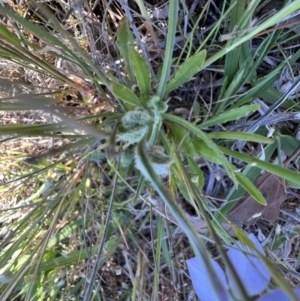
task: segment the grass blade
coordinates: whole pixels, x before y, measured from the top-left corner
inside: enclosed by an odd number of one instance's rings
[[[157,92],[157,96],[158,96],[161,101],[166,94],[165,92],[170,73],[171,63],[173,55],[173,50],[175,42],[176,31],[178,11],[179,3],[178,5],[179,0],[174,0],[169,2],[169,17],[168,30],[165,54],[162,71]]]

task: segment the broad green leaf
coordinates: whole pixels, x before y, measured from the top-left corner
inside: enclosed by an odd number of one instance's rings
[[[210,148],[211,152],[215,154],[225,169],[228,175],[231,179],[236,187],[238,186],[238,183],[235,175],[235,171],[233,167],[228,161],[222,152],[214,142],[202,131],[196,127],[196,126],[180,117],[171,114],[165,113],[167,114],[163,114],[163,118],[176,123],[184,127],[193,133],[201,139],[202,139],[205,144]]]
[[[184,62],[182,64],[175,73],[175,75],[169,82],[166,87],[165,94],[164,93],[165,97],[167,95],[181,85],[191,80],[194,75],[201,70],[201,68],[205,60],[206,56],[206,52],[207,51],[203,50],[198,53],[195,54],[189,58]]]
[[[219,157],[213,152],[211,150],[204,142],[204,141],[198,138],[194,138],[192,142],[193,147],[195,150],[197,155],[193,158],[200,158],[202,157],[210,162],[217,164],[221,164]]]
[[[203,129],[203,127],[207,127],[218,124],[223,124],[230,121],[234,120],[238,120],[239,118],[247,116],[249,113],[254,112],[259,108],[259,104],[256,104],[252,105],[246,105],[242,107],[239,108],[229,109],[222,113],[206,120],[201,126]]]
[[[141,106],[140,100],[139,99],[132,90],[123,85],[122,85],[118,83],[114,83],[113,85],[112,83],[112,88],[111,90],[115,97],[116,97],[131,105],[135,107],[137,106]]]
[[[267,162],[261,160],[256,158],[251,157],[251,156],[240,153],[236,151],[230,150],[224,147],[220,146],[219,145],[219,149],[226,154],[233,157],[241,160],[259,168],[263,170],[265,170],[271,173],[287,180],[289,180],[293,182],[300,182],[300,174],[298,174],[298,173],[283,167]]]
[[[255,134],[244,132],[212,132],[207,135],[211,138],[220,139],[238,140],[249,141],[260,143],[265,143],[267,144],[275,142],[271,139],[257,134]]]
[[[177,170],[177,180],[176,185],[187,201],[193,205],[197,216],[203,215],[200,213],[207,210],[205,201],[201,195],[201,191],[202,183],[198,181],[194,181],[198,178],[197,177],[193,179],[193,176],[197,175],[197,173],[193,175],[189,173],[186,169],[185,165],[182,160],[180,155],[176,148],[174,142],[172,146],[174,162],[173,166],[173,170]],[[199,170],[198,166],[197,167]]]
[[[134,49],[134,37],[130,28],[129,23],[126,17],[123,17],[120,22],[118,27],[117,38],[117,44],[120,50],[121,57],[124,59],[125,64],[130,80],[133,81],[134,79],[134,75],[131,57],[131,54]]]
[[[192,138],[187,134],[188,130],[179,124],[167,121],[164,121],[165,124],[167,124],[172,132],[172,137],[177,147],[180,146],[180,151],[185,154],[189,155],[193,160],[198,159],[202,157],[207,160],[220,165],[220,161],[216,155],[211,150],[202,140],[197,137]]]
[[[256,187],[246,176],[239,172],[235,174],[239,183],[257,202],[265,206],[267,203],[260,191],[256,188]]]
[[[172,138],[173,138],[177,148],[180,146],[179,151],[180,149],[180,151],[189,155],[194,159],[199,156],[198,155],[195,151],[191,137],[187,134],[188,130],[176,123],[165,121],[164,123],[167,125],[172,132]]]
[[[149,100],[151,89],[151,82],[150,69],[147,63],[146,62],[140,55],[136,50],[132,50],[131,57],[133,66],[133,70],[139,87],[140,93],[140,97],[143,102],[145,102]]]

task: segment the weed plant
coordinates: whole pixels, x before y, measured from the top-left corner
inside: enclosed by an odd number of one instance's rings
[[[173,0],[155,8],[144,1],[136,1],[128,6],[127,1],[79,1],[70,5],[63,1],[31,1],[25,4],[13,3],[1,4],[0,43],[1,64],[8,70],[21,70],[23,79],[18,83],[5,73],[1,83],[1,187],[0,300],[195,300],[185,261],[195,256],[202,257],[211,287],[217,292],[222,286],[210,259],[213,253],[218,254],[231,277],[240,300],[251,300],[225,251],[236,239],[255,250],[253,245],[242,229],[231,225],[233,234],[225,230],[226,214],[236,206],[246,192],[262,205],[268,202],[253,182],[262,171],[274,174],[283,180],[286,188],[300,189],[300,174],[282,164],[282,153],[290,156],[298,149],[297,128],[287,125],[278,127],[277,116],[297,119],[299,107],[295,96],[288,94],[275,114],[263,119],[254,132],[247,130],[264,111],[264,106],[274,104],[284,92],[275,89],[285,73],[294,78],[293,68],[298,65],[300,50],[293,44],[300,40],[294,25],[289,23],[289,16],[300,9],[300,1],[286,1],[280,10],[259,16],[261,1],[254,0],[193,2]],[[280,264],[286,275],[291,271],[285,263],[272,262],[261,254],[260,259],[266,264],[273,280],[270,286],[281,287],[291,300],[297,300],[293,290],[276,267]],[[195,219],[205,225],[203,230],[196,226]],[[299,275],[293,270],[295,282],[299,281]],[[281,243],[289,238],[280,235]],[[273,163],[276,156],[280,164]]]

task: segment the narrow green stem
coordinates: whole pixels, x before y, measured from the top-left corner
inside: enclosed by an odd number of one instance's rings
[[[161,119],[161,115],[157,112],[154,112],[154,120],[152,126],[151,136],[148,142],[151,146],[155,145],[159,134],[162,123]]]

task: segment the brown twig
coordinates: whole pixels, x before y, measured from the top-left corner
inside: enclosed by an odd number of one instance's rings
[[[300,155],[300,147],[298,147],[294,153],[287,159],[286,160],[284,163],[284,166],[287,167],[288,167],[289,164],[299,155]]]

